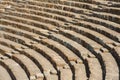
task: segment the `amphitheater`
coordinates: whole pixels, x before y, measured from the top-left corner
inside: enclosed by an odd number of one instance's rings
[[[0,0],[0,80],[120,80],[120,0],[63,0]]]

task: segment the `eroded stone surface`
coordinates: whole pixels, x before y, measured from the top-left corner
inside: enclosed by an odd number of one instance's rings
[[[118,0],[60,0],[0,0],[0,80],[120,80],[120,73],[119,75],[120,69],[120,29],[120,1]]]

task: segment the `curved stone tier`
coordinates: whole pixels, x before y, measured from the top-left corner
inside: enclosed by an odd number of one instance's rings
[[[120,80],[120,0],[0,0],[0,80]]]

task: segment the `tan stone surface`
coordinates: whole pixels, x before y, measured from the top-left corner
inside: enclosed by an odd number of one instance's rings
[[[0,0],[0,80],[120,80],[120,0]]]

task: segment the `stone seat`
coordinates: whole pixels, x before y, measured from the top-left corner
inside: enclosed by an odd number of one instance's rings
[[[19,80],[23,79],[21,80],[29,80],[25,72],[18,63],[17,64],[14,60],[10,59],[8,59],[0,61],[1,62],[5,64],[6,66],[7,64],[7,66],[10,70],[14,76],[15,78],[15,79]],[[21,78],[21,76],[22,76],[22,77]],[[13,77],[13,79],[14,79],[14,78]]]
[[[1,79],[8,80],[12,80],[12,77],[11,79],[10,75],[4,67],[0,66],[0,72],[3,74],[0,75],[0,79],[3,80]]]

